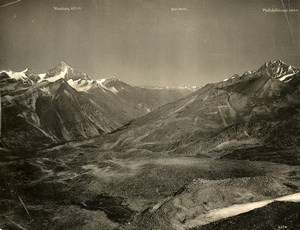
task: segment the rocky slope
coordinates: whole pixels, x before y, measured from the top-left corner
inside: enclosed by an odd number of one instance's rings
[[[131,86],[119,80],[113,79],[107,79],[93,80],[89,76],[74,69],[62,62],[61,64],[54,68],[43,74],[38,74],[31,70],[25,70],[21,72],[1,71],[0,76],[2,107],[2,125],[1,146],[6,148],[23,149],[43,148],[48,145],[73,140],[88,138],[104,133],[108,133],[162,105],[178,99],[192,92],[185,90],[153,90],[136,87]]]
[[[218,83],[208,84],[189,96],[164,106],[136,120],[104,140],[104,148],[117,150],[143,149],[154,151],[168,151],[183,154],[191,154],[206,155],[212,157],[224,157],[235,149],[255,148],[269,146],[276,149],[300,147],[300,112],[299,108],[300,100],[299,69],[287,65],[280,61],[276,61],[272,64],[265,64],[256,71],[247,72],[241,76],[235,75],[231,78]],[[274,65],[278,66],[274,73]],[[295,154],[294,160],[299,161]],[[282,81],[288,77],[289,81]]]
[[[13,152],[0,152],[0,174],[6,176],[0,178],[1,191],[0,196],[0,229],[15,229],[17,224],[25,229],[63,229],[67,228],[78,229],[127,229],[155,229],[159,230],[176,229],[188,229],[188,227],[198,227],[199,217],[207,217],[209,211],[218,210],[235,205],[267,200],[299,192],[300,184],[300,167],[267,162],[235,161],[176,156],[167,154],[136,151],[132,151],[132,155],[121,153],[103,152],[97,145],[90,140],[89,144],[78,146],[74,144],[26,155]],[[205,218],[206,223],[211,223],[215,219]],[[27,208],[21,204],[20,197]]]
[[[236,75],[219,83],[209,84],[192,94],[176,102],[164,106],[144,117],[138,119],[111,137],[110,145],[103,145],[108,149],[118,152],[131,152],[133,148],[138,152],[147,150],[151,154],[162,152],[172,155],[176,154],[197,156],[204,161],[208,159],[221,159],[229,164],[236,161],[247,162],[261,161],[267,165],[267,161],[290,165],[300,165],[300,156],[299,152],[300,142],[299,69],[287,65],[281,61],[267,62],[256,71],[250,71],[240,75]],[[172,195],[135,216],[134,220],[122,227],[126,229],[244,229],[278,229],[282,227],[290,229],[297,229],[299,225],[297,209],[300,203],[289,203],[287,199],[278,199],[262,208],[261,204],[267,204],[272,199],[299,191],[299,179],[295,172],[289,172],[290,181],[286,180],[287,175],[266,174],[262,176],[253,175],[240,178],[234,176],[228,179],[205,178],[201,176],[188,183]],[[131,138],[125,138],[128,133]],[[210,168],[215,171],[215,165]]]
[[[125,226],[125,229],[176,229],[180,230],[189,229],[233,229],[231,228],[206,228],[206,226],[213,226],[217,227],[222,226],[226,227],[226,224],[217,224],[214,222],[221,221],[230,224],[230,220],[226,221],[226,218],[231,219],[237,218],[239,220],[238,216],[258,208],[264,207],[273,202],[284,201],[288,201],[299,202],[300,193],[284,196],[298,190],[287,186],[284,180],[268,176],[255,176],[253,177],[233,178],[222,180],[214,180],[194,179],[194,181],[183,187],[173,195],[137,216],[133,222]],[[242,220],[240,229],[252,229],[250,225],[244,224]],[[255,222],[260,224],[261,227],[264,224],[259,217],[253,216]],[[276,208],[268,211],[273,211],[274,215],[283,215]],[[274,221],[271,217],[265,217],[265,220]],[[295,226],[294,222],[288,225]],[[299,212],[293,214],[299,215]]]
[[[0,148],[0,174],[6,176],[0,178],[0,228],[14,229],[19,226],[25,229],[158,229],[273,229],[286,226],[290,229],[298,229],[298,203],[289,203],[287,197],[296,195],[299,200],[300,184],[299,125],[299,70],[293,67],[295,73],[289,77],[289,81],[279,80],[290,72],[289,66],[277,61],[264,65],[256,71],[249,71],[217,83],[207,85],[186,97],[160,107],[110,133],[87,140],[66,143],[35,152],[26,152],[8,151]],[[37,74],[32,74],[33,85],[26,90],[4,96],[6,104],[15,103],[21,94],[19,106],[8,106],[11,114],[25,114],[19,117],[19,122],[13,115],[10,121],[23,136],[15,134],[14,138],[22,139],[25,146],[29,137],[34,136],[38,147],[43,140],[46,144],[57,136],[77,138],[76,134],[84,135],[95,131],[92,127],[98,127],[97,132],[111,129],[111,123],[99,119],[118,109],[124,108],[123,116],[131,114],[128,105],[140,103],[136,98],[129,100],[131,87],[114,78],[106,80],[72,79],[65,75],[63,79],[51,82],[45,80]],[[110,99],[122,94],[124,106]],[[95,104],[102,108],[100,115],[93,110]],[[40,121],[40,125],[33,129],[35,120]],[[45,134],[54,134],[45,141]],[[69,115],[64,109],[75,112]],[[278,65],[279,70],[270,64]]]

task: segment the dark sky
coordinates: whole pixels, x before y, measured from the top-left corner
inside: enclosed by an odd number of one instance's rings
[[[85,72],[95,79],[114,76],[131,84],[138,85],[202,85],[208,82],[215,82],[231,76],[236,73],[240,74],[247,70],[256,69],[266,61],[280,59],[289,64],[300,67],[300,1],[295,0],[173,0],[37,0],[0,0],[0,26],[1,30],[0,43],[0,69],[22,70],[26,68],[31,68],[39,72],[45,72],[63,61],[80,71]],[[283,9],[282,2],[285,7],[298,10],[298,12],[289,12],[265,13],[261,8],[272,8]],[[78,7],[69,11],[56,9],[61,7],[65,8]]]

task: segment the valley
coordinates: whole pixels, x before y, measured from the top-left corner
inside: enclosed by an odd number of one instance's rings
[[[282,225],[295,230],[299,225],[300,151],[299,69],[278,60],[266,63],[255,71],[246,72],[216,83],[210,83],[195,90],[185,89],[149,89],[134,87],[114,78],[94,81],[84,74],[62,64],[45,75],[25,75],[21,88],[3,92],[3,134],[1,138],[0,159],[0,229],[116,229],[131,230],[150,229],[161,230],[212,229],[275,229]],[[261,213],[274,216],[274,222],[267,222]],[[2,79],[3,85],[9,77],[5,75]],[[245,219],[253,224],[247,225]]]
[[[77,229],[113,229],[117,228],[126,229],[188,229],[208,222],[195,223],[196,216],[203,215],[208,211],[226,207],[232,205],[271,199],[298,192],[300,184],[300,167],[274,163],[236,160],[220,160],[186,156],[171,156],[166,153],[140,152],[133,155],[108,152],[99,152],[95,146],[89,146],[69,147],[42,153],[42,155],[19,160],[16,154],[13,160],[4,159],[2,152],[1,161],[1,175],[7,175],[1,179],[1,207],[2,211],[1,219],[2,227],[7,228],[15,227],[6,217],[26,228],[33,227],[47,229],[60,229],[67,226]],[[23,200],[30,215],[30,217],[20,202],[19,197]]]

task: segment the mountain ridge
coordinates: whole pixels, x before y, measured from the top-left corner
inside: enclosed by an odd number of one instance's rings
[[[272,145],[279,147],[294,147],[300,145],[299,131],[300,123],[299,109],[300,99],[299,81],[294,81],[299,78],[298,71],[292,76],[293,80],[289,81],[282,81],[259,71],[255,71],[250,74],[236,77],[231,81],[207,84],[195,92],[177,101],[167,104],[144,116],[135,120],[129,125],[118,131],[102,144],[103,148],[121,150],[135,148],[151,151],[168,151],[172,153],[195,154],[217,157],[228,147],[238,148]],[[130,138],[127,137],[130,132]]]
[[[43,146],[47,141],[35,141],[35,139],[40,140],[37,136],[45,137],[45,140],[50,137],[49,145],[66,141],[76,140],[89,138],[113,131],[132,120],[143,115],[160,106],[187,95],[191,91],[181,90],[173,91],[168,89],[157,91],[145,90],[141,88],[130,85],[120,80],[108,79],[93,80],[87,74],[79,72],[63,62],[42,75],[32,70],[27,69],[21,72],[0,72],[1,95],[3,110],[3,129],[1,142],[3,147],[12,148],[24,148],[29,149]],[[13,124],[14,120],[26,125],[19,125],[19,129]],[[25,145],[25,140],[28,135],[29,141]],[[46,116],[47,111],[52,116]],[[20,132],[25,134],[18,135]]]

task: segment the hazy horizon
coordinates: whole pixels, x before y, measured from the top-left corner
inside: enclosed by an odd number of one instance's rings
[[[6,0],[0,2],[0,26],[3,33],[0,39],[1,56],[0,61],[0,69],[10,69],[16,71],[30,68],[40,73],[44,72],[56,66],[62,61],[79,71],[84,72],[95,79],[100,78],[115,77],[132,85],[153,86],[203,85],[209,82],[220,81],[233,75],[259,68],[264,62],[279,59],[296,67],[300,67],[300,31],[298,27],[300,16],[300,1],[258,0],[249,1],[233,0],[168,0],[164,1],[160,0],[93,0],[89,1],[75,0],[32,1],[18,0]],[[291,12],[265,12],[269,9],[284,9],[294,9],[299,11]]]

